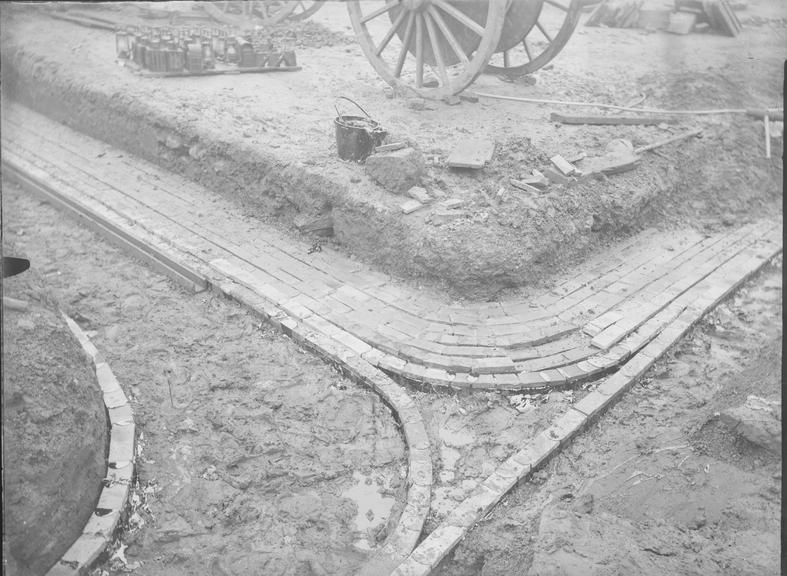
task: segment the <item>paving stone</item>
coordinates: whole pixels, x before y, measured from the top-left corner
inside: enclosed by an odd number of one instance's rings
[[[416,199],[411,199],[402,203],[400,207],[403,214],[407,215],[412,213],[422,208],[423,208],[424,204]]]
[[[522,372],[518,374],[519,384],[520,388],[543,388],[546,384],[544,380],[539,373],[526,372]]]
[[[597,391],[599,393],[607,396],[615,400],[629,389],[634,384],[634,380],[622,373],[618,372],[608,377],[603,383],[598,386]]]
[[[577,433],[587,424],[587,416],[581,412],[573,408],[569,408],[569,410],[558,418],[548,429],[548,433],[553,437],[558,439],[561,445],[565,445]]]
[[[129,485],[121,483],[117,483],[103,488],[100,495],[96,508],[99,508],[111,510],[122,510],[125,506],[129,490]]]
[[[592,391],[573,405],[574,409],[588,416],[588,421],[591,421],[596,418],[608,407],[609,403],[610,397],[596,391]]]
[[[520,381],[517,374],[510,373],[492,374],[493,383],[495,388],[503,390],[515,390],[519,388]]]
[[[553,437],[546,431],[542,431],[531,440],[526,447],[520,450],[511,457],[524,465],[529,465],[532,471],[536,469],[558,448],[560,444],[559,440]]]
[[[426,576],[431,572],[432,566],[420,563],[411,558],[408,558],[400,564],[389,576]]]
[[[83,534],[90,536],[99,536],[109,541],[110,538],[120,519],[121,510],[115,510],[103,515],[99,515],[95,513],[90,517],[83,529]]]
[[[108,543],[104,537],[81,535],[74,543],[64,554],[61,558],[58,563],[68,566],[75,569],[80,573],[96,559],[104,549]]]
[[[135,425],[132,423],[125,425],[113,425],[110,431],[109,454],[107,458],[108,462],[115,462],[130,461],[134,459],[135,436]]]
[[[538,372],[545,384],[553,385],[558,384],[562,384],[566,382],[566,377],[555,369],[551,369]]]
[[[411,554],[411,558],[419,562],[435,567],[447,554],[464,536],[466,532],[460,527],[448,525],[440,525],[422,542],[418,546]]]
[[[471,373],[474,375],[486,374],[509,373],[516,373],[516,368],[512,359],[508,357],[487,357],[474,359],[472,363]]]
[[[114,425],[123,426],[123,425],[134,424],[132,407],[129,404],[125,404],[108,410],[111,425],[116,426]]]

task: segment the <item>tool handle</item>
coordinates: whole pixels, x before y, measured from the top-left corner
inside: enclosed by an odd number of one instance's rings
[[[356,102],[345,96],[341,96],[337,97],[348,101],[355,105],[365,116],[371,120],[371,116],[358,104]],[[341,117],[342,115],[339,111],[338,107],[335,102],[334,106],[337,112],[337,116]]]
[[[783,109],[747,109],[746,113],[750,116],[761,119],[767,116],[771,120],[779,121],[783,121]]]

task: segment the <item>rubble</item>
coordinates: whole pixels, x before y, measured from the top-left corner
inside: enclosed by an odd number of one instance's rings
[[[368,175],[375,181],[389,191],[398,194],[404,194],[412,187],[420,183],[425,167],[425,163],[421,152],[409,147],[398,150],[373,154],[366,159],[365,168]]]

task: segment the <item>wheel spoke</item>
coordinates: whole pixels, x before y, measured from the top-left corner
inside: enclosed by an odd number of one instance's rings
[[[483,27],[453,6],[445,2],[445,0],[432,0],[433,5],[439,7],[448,14],[481,37],[483,37],[485,31]]]
[[[539,30],[545,37],[550,43],[554,40],[553,39],[546,31],[541,24],[537,20],[536,25]]]
[[[386,13],[399,4],[397,1],[391,1],[384,6],[372,12],[365,16],[361,19],[361,23],[363,24],[381,15]]]
[[[532,55],[529,47],[527,43],[527,39],[525,36],[522,43],[526,54],[528,59],[528,61],[532,61]]]
[[[404,20],[406,14],[406,10],[402,10],[398,15],[390,28],[381,41],[379,45],[376,50],[376,55],[379,56],[383,52],[398,29],[401,25]]]
[[[544,0],[544,2],[556,7],[565,12],[568,12],[569,8],[569,7],[562,4],[556,0]]]
[[[393,75],[397,78],[401,77],[401,72],[408,53],[409,46],[412,34],[413,23],[415,19],[415,12],[410,12],[405,30],[405,34],[399,55],[396,68]]]
[[[429,6],[428,11],[437,24],[446,40],[458,58],[465,64],[469,62],[468,58],[451,31],[447,26],[438,11],[433,6]]]
[[[416,15],[416,88],[423,88],[423,22],[419,15]]]
[[[424,20],[427,28],[427,32],[429,36],[431,45],[435,58],[439,74],[443,84],[446,85],[448,81],[448,77],[440,43],[438,41],[435,28],[431,18],[428,13],[424,13]]]

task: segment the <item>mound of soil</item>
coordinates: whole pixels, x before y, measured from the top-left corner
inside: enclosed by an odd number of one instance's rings
[[[406,98],[387,99],[380,81],[348,31],[345,7],[326,5],[313,19],[331,24],[330,35],[311,21],[289,24],[271,31],[277,40],[304,44],[297,51],[303,70],[292,74],[247,75],[177,80],[141,78],[113,62],[114,44],[110,34],[58,21],[47,22],[47,35],[40,34],[42,14],[4,14],[3,69],[5,94],[81,131],[140,156],[224,194],[246,207],[250,216],[293,234],[296,218],[331,213],[337,247],[396,276],[445,289],[458,296],[495,298],[503,290],[538,283],[616,238],[653,226],[738,224],[750,217],[781,211],[781,140],[774,137],[772,159],[764,159],[762,121],[742,116],[684,116],[670,126],[564,126],[547,121],[550,111],[577,112],[501,101],[411,109]],[[726,40],[693,34],[671,50],[689,60],[677,65],[660,50],[674,37],[650,36],[627,30],[579,29],[555,67],[539,71],[537,83],[525,94],[530,97],[624,103],[634,94],[645,94],[647,107],[706,108],[774,105],[781,89],[773,80],[782,63],[771,56],[771,46],[783,38],[783,30],[744,31],[755,67]],[[333,125],[335,96],[349,94],[397,139],[417,143],[425,155],[424,186],[431,194],[465,201],[454,220],[441,224],[432,218],[436,203],[405,216],[400,209],[403,197],[386,192],[365,174],[362,165],[338,160]],[[636,170],[606,178],[583,180],[571,186],[551,186],[547,193],[531,194],[511,188],[510,179],[546,166],[554,153],[599,155],[610,140],[625,137],[639,147],[695,127],[703,128],[703,139],[686,140],[645,155]],[[458,142],[470,138],[490,138],[497,143],[495,157],[485,169],[474,171],[449,169],[444,160]],[[501,93],[513,90],[493,77],[481,76],[472,89]],[[584,36],[606,34],[590,43]]]
[[[30,302],[27,312],[3,310],[3,512],[3,541],[4,575],[42,575],[74,542],[94,510],[105,474],[107,442],[107,421],[101,393],[90,363],[57,310],[57,303],[49,296],[33,263],[31,271],[3,280],[3,294]],[[5,254],[16,252],[4,245]]]

